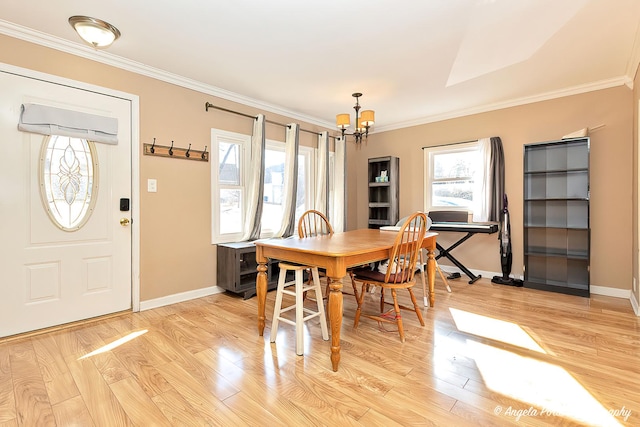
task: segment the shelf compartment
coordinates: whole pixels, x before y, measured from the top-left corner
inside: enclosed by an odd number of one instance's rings
[[[575,169],[589,169],[589,138],[577,138],[547,143],[535,144],[531,144],[526,147],[524,167],[525,172],[564,171]]]
[[[590,250],[589,245],[589,230],[556,228],[527,228],[525,231],[525,255],[559,257],[557,256],[579,259],[588,259]]]
[[[576,170],[576,171],[556,172],[550,172],[546,174],[529,174],[525,175],[525,199],[589,199],[589,175],[587,170]]]
[[[574,289],[588,290],[589,286],[589,264],[588,259],[564,259],[560,257],[536,256],[529,256],[528,267],[525,273],[525,283],[551,286],[562,288],[568,287]]]
[[[525,226],[544,227],[582,228],[586,229],[589,228],[589,202],[586,200],[525,200]]]
[[[388,158],[373,158],[369,159],[368,176],[368,182],[373,185],[379,185],[384,184],[389,185],[389,182],[375,182],[375,178],[381,176],[381,171],[387,171],[387,175],[390,182],[392,180],[391,173],[392,162],[392,158],[386,157]]]
[[[389,186],[384,187],[378,186],[370,186],[369,189],[369,201],[372,203],[391,203],[390,196]]]
[[[372,220],[389,220],[389,208],[387,207],[370,207],[369,210],[369,219]]]

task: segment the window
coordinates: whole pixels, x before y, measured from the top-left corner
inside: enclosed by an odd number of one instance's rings
[[[424,149],[425,191],[425,211],[438,210],[457,210],[474,211],[476,205],[480,200],[482,190],[478,184],[484,166],[479,150],[478,141],[470,143],[458,144]]]
[[[244,221],[244,199],[246,180],[244,176],[244,167],[248,160],[250,141],[250,136],[212,129],[212,144],[211,155],[212,169],[211,174],[212,186],[212,243],[236,241],[242,237]]]
[[[246,166],[249,161],[251,136],[212,129],[211,169],[212,207],[212,243],[239,241],[242,237],[244,229],[245,196],[248,183]],[[285,143],[267,140],[265,150],[265,175],[261,237],[271,237],[280,230],[283,217],[283,202]],[[315,176],[314,161],[315,149],[308,147],[300,146],[298,157],[298,175],[296,205],[296,223],[304,211],[312,208],[314,202]]]
[[[42,146],[40,160],[40,183],[41,197],[48,214],[53,223],[64,231],[75,231],[81,228],[88,220],[93,210],[97,196],[97,190],[96,186],[98,169],[97,157],[93,143],[84,139],[53,135],[46,138]]]
[[[283,218],[284,201],[282,197],[284,182],[285,144],[281,142],[267,140],[265,154],[265,175],[261,237],[271,237],[280,230]],[[296,212],[295,216],[296,224],[301,215],[312,206],[314,190],[313,155],[314,151],[312,148],[300,146],[298,156],[298,175],[296,201]]]

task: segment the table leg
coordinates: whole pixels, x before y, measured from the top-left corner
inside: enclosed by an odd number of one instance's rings
[[[429,290],[429,306],[434,308],[435,302],[435,286],[436,264],[435,257],[433,248],[427,248],[427,271]]]
[[[267,271],[266,260],[258,260],[258,264],[257,268],[258,272],[256,282],[256,294],[258,302],[258,331],[260,336],[263,336],[265,325],[265,314],[267,291]]]
[[[338,368],[340,360],[340,339],[343,311],[342,278],[331,277],[330,291],[328,299],[329,317],[331,332],[331,359],[333,371],[338,371]]]

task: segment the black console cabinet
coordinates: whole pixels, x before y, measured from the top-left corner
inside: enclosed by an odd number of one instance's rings
[[[237,243],[227,243],[217,245],[217,286],[234,293],[242,294],[245,299],[252,297],[256,294],[256,283],[257,273],[256,250],[255,245],[251,242],[241,242]],[[268,290],[275,289],[277,284],[273,279],[273,270],[272,261],[267,262],[267,274]]]

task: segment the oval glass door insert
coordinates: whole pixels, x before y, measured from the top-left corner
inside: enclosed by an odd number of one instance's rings
[[[97,177],[98,171],[97,154],[93,143],[83,139],[53,135],[46,138],[42,146],[40,160],[40,192],[44,205],[49,217],[56,226],[65,231],[75,231],[81,228],[89,219],[94,207],[97,196]]]

